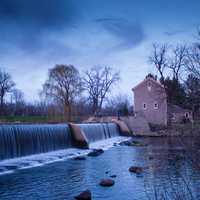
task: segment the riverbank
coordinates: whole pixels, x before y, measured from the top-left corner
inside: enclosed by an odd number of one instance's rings
[[[45,124],[62,123],[66,123],[67,121],[66,117],[64,116],[41,116],[35,115],[33,116],[27,115],[23,116],[0,116],[0,124],[9,124],[13,123],[18,124],[22,123],[35,124],[41,124],[45,123]],[[86,116],[76,116],[71,118],[73,119],[69,121],[79,123],[83,121],[89,117]]]
[[[0,122],[1,124],[18,123],[47,123],[59,121],[64,121],[60,119],[62,118],[61,117],[56,120],[52,118],[45,116],[0,116]]]

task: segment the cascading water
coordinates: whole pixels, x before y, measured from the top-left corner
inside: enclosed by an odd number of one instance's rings
[[[70,130],[67,124],[62,124],[52,125],[49,124],[45,125],[0,125],[0,160],[11,158],[19,157],[33,154],[42,153],[67,148],[71,146],[71,135]]]
[[[113,123],[93,123],[89,124],[79,124],[80,128],[84,131],[85,135],[89,142],[90,143],[101,140],[104,140],[113,137],[119,136],[120,134],[120,133],[119,129],[117,125]]]

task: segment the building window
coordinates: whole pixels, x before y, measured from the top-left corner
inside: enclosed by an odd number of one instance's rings
[[[187,118],[189,118],[189,113],[187,111],[185,114],[185,118],[189,119]]]
[[[147,88],[150,93],[151,90],[151,82],[149,80],[147,83]]]
[[[145,103],[143,103],[143,109],[146,110],[147,108],[147,104]]]
[[[158,109],[158,103],[156,101],[154,104],[154,109]]]

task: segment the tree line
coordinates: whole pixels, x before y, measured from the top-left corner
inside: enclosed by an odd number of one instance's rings
[[[102,112],[113,115],[117,113],[121,106],[121,110],[127,112],[128,106],[128,100],[124,97],[114,97],[108,100],[108,95],[113,87],[120,81],[120,76],[119,72],[107,66],[95,66],[84,72],[82,76],[76,67],[72,65],[57,64],[54,68],[49,69],[48,78],[44,83],[41,91],[39,95],[41,100],[36,103],[29,103],[25,102],[23,92],[16,88],[16,85],[12,79],[11,75],[7,72],[0,70],[0,97],[1,101],[0,108],[0,112],[1,116],[9,115],[18,116],[28,115],[55,116],[59,121],[58,116],[62,116],[64,120],[73,120],[73,116],[80,116],[101,115]],[[121,105],[117,109],[111,102],[116,101],[122,101],[117,103]],[[7,94],[10,94],[10,99],[6,98]],[[102,111],[102,108],[106,100],[106,107],[105,105]]]

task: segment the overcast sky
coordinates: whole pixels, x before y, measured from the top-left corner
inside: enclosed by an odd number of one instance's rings
[[[151,51],[151,45],[155,42],[186,43],[193,42],[197,27],[200,25],[200,0],[145,0],[39,0],[0,0],[0,65],[11,74],[19,89],[23,91],[27,100],[33,101],[38,99],[38,93],[47,77],[48,69],[53,67],[56,64],[72,64],[82,72],[86,69],[95,65],[108,65],[120,71],[122,79],[120,86],[117,86],[114,93],[122,92],[131,96],[131,88],[144,78],[147,73],[154,72],[152,67],[148,62],[148,57]]]

